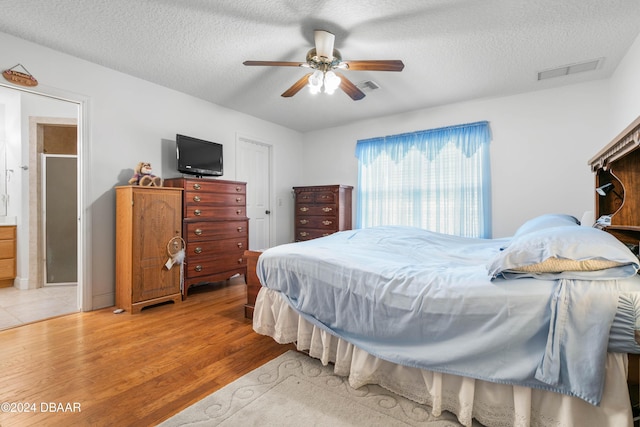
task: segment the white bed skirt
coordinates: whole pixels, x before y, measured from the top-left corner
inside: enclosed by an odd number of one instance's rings
[[[345,341],[308,322],[293,310],[279,292],[263,287],[259,292],[254,309],[253,328],[259,334],[270,336],[277,342],[283,344],[295,342],[298,350],[308,352],[310,356],[321,360],[324,366],[333,362],[335,374],[348,377],[350,385],[355,389],[367,384],[377,384],[395,393],[417,402],[431,406],[434,417],[444,411],[453,412],[464,426],[471,426],[473,418],[487,426],[581,426],[616,427],[633,425],[627,385],[627,354],[609,353],[607,360],[605,388],[600,406],[596,407],[580,399],[552,392],[524,387],[492,383],[485,381],[398,365],[375,357]]]

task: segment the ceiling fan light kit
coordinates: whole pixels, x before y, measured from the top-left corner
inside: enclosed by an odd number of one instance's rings
[[[320,70],[316,70],[309,78],[308,82],[308,86],[310,90],[310,93],[315,94],[319,93],[324,87],[324,93],[333,94],[338,87],[340,87],[341,79],[332,71],[328,71],[324,72]]]
[[[322,30],[314,30],[315,47],[309,50],[306,56],[306,62],[266,61],[246,61],[242,64],[249,66],[297,66],[314,69],[314,73],[307,73],[280,96],[290,97],[299,92],[304,86],[308,86],[311,93],[315,94],[320,93],[324,88],[324,93],[332,94],[339,88],[354,100],[359,100],[365,97],[364,93],[341,73],[337,73],[333,70],[370,71],[402,71],[404,64],[399,60],[375,60],[353,61],[343,61],[341,53],[334,47],[335,37],[332,33]]]

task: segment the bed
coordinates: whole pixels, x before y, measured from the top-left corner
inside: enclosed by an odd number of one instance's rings
[[[574,216],[559,213],[536,216],[523,223],[510,239],[472,239],[435,233],[410,227],[379,227],[344,231],[310,241],[281,245],[264,251],[254,265],[261,286],[253,308],[253,329],[281,343],[296,343],[297,348],[326,364],[333,363],[335,374],[348,377],[353,388],[375,383],[407,398],[429,405],[436,416],[446,410],[455,414],[462,425],[509,426],[632,426],[633,419],[628,386],[629,354],[640,354],[640,281],[637,248],[640,221],[614,227],[622,205],[613,202],[611,225],[625,238],[589,224],[581,225]],[[605,153],[596,160],[612,173]],[[601,201],[596,206],[598,216],[608,204]],[[611,143],[608,147],[619,156],[620,146]],[[628,198],[622,206],[638,211]],[[640,132],[632,138],[636,147]]]
[[[627,352],[640,352],[634,335],[640,288],[637,259],[625,246],[604,231],[578,225],[550,225],[559,219],[572,220],[567,215],[544,215],[524,224],[522,229],[547,221],[551,227],[512,239],[482,240],[443,235],[409,227],[380,227],[340,232],[320,239],[279,246],[265,251],[258,260],[256,272],[263,286],[255,300],[254,331],[273,337],[279,343],[296,342],[298,348],[327,363],[334,363],[336,374],[347,376],[353,388],[373,382],[408,398],[431,405],[436,415],[445,410],[455,413],[463,425],[470,425],[473,417],[485,425],[629,425],[631,416],[627,386]],[[509,264],[524,244],[536,246],[549,237],[578,258],[597,247],[600,259],[613,263],[606,268],[572,273],[546,273],[519,271]],[[495,259],[510,268],[498,273]],[[587,309],[575,309],[576,301]],[[601,254],[609,244],[608,256]]]

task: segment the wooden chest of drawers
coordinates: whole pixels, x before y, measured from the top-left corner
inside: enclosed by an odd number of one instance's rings
[[[329,185],[323,186],[294,187],[295,201],[295,241],[301,241],[308,240],[329,235],[338,231],[348,230],[352,228],[352,187],[343,185]]]
[[[248,219],[246,215],[246,183],[213,179],[183,178],[173,178],[164,180],[164,186],[183,188],[183,235],[186,245],[185,272],[183,298],[186,298],[189,287],[196,284],[221,281],[227,279],[236,274],[246,275],[246,262],[242,255],[248,247]]]

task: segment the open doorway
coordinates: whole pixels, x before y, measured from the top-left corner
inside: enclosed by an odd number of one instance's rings
[[[6,200],[0,219],[4,217],[15,222],[17,229],[17,274],[12,287],[0,289],[0,330],[67,313],[91,309],[90,296],[84,292],[86,270],[82,262],[86,248],[82,204],[82,160],[87,155],[82,146],[83,134],[87,131],[82,119],[86,101],[72,101],[56,95],[36,93],[0,84],[0,113],[5,112],[4,129],[0,129],[0,153],[4,153],[5,161],[0,168],[0,200]],[[47,201],[60,200],[66,197],[60,210],[66,214],[66,226],[53,225],[46,218],[53,208],[46,205]],[[50,184],[47,173],[63,169],[67,174],[66,182]],[[67,163],[54,165],[59,158],[64,158]],[[54,163],[49,163],[48,157],[55,158]],[[55,191],[47,197],[48,189]]]

